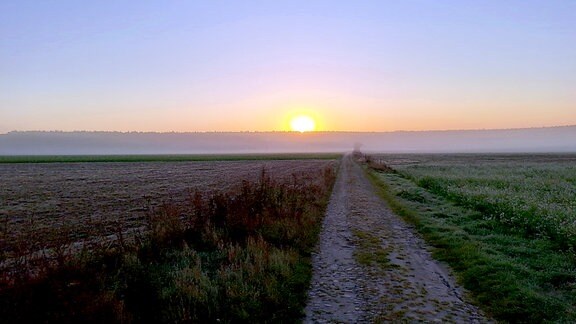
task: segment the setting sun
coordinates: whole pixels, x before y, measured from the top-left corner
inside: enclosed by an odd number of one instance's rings
[[[293,118],[290,122],[290,126],[292,131],[305,132],[314,131],[316,127],[316,123],[315,123],[314,119],[309,116],[304,115],[300,115]]]

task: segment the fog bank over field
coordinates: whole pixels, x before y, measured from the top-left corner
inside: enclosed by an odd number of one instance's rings
[[[18,131],[0,135],[0,155],[59,155],[92,154],[192,154],[309,152],[340,152],[351,151],[357,144],[364,151],[411,153],[433,153],[534,152],[576,152],[576,126],[498,130],[367,132],[325,132],[303,133],[281,132],[218,132],[196,133],[92,132],[54,132]]]

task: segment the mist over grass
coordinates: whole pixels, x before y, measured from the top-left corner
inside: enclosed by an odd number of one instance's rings
[[[53,132],[36,131],[12,132],[0,135],[0,155],[99,155],[148,154],[224,154],[275,153],[346,152],[358,147],[367,152],[441,153],[528,152],[576,152],[576,126],[499,130],[432,131],[360,132],[311,132],[307,133],[287,132],[234,132],[180,133],[126,132]]]

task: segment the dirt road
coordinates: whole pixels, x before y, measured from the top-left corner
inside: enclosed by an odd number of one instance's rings
[[[465,301],[462,289],[458,287],[447,269],[432,258],[425,243],[414,233],[413,229],[391,211],[379,197],[359,166],[347,154],[343,159],[324,222],[317,252],[313,256],[314,271],[304,323],[342,323],[408,321],[475,323],[490,322],[477,308]]]

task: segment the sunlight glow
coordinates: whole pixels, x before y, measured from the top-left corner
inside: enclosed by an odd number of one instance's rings
[[[305,115],[300,115],[291,119],[290,123],[290,127],[292,131],[297,131],[302,133],[305,132],[314,131],[316,127],[316,123],[315,123],[314,119],[309,116]]]

